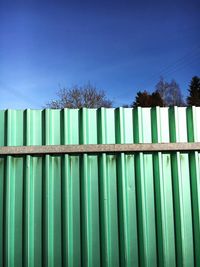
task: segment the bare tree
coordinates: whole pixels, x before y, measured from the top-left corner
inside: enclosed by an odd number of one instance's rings
[[[157,83],[155,88],[156,90],[160,95],[164,102],[164,105],[167,106],[184,106],[185,104],[182,95],[181,90],[178,84],[175,80],[173,80],[169,83],[165,81],[163,77],[161,77],[159,82]]]
[[[60,89],[57,93],[58,99],[54,100],[53,100],[47,104],[48,109],[49,108],[55,109],[70,108],[80,108],[84,107],[89,108],[94,108],[105,107],[109,108],[112,107],[113,101],[109,100],[106,96],[105,92],[103,90],[99,90],[89,82],[89,83],[86,84],[82,86],[75,85],[70,88],[64,88]]]

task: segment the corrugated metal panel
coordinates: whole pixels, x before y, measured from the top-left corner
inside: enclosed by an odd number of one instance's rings
[[[74,155],[16,156],[5,156],[0,158],[0,266],[18,267],[25,266],[138,266],[200,266],[200,160],[199,151],[188,153],[184,152],[124,153],[113,154],[109,153]],[[0,111],[0,146],[45,145],[74,144],[105,144],[179,142],[200,142],[200,108],[175,108],[104,109],[56,110],[12,110]]]

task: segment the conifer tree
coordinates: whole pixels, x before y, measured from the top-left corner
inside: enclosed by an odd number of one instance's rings
[[[187,102],[189,106],[193,106],[192,105],[196,106],[200,106],[200,77],[196,76],[194,76],[191,81],[190,84],[188,91],[189,91],[189,96],[187,98]]]

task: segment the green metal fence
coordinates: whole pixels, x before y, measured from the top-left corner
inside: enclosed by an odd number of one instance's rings
[[[64,266],[111,266],[115,267],[120,266],[181,266],[200,266],[200,161],[199,150],[192,151],[120,152],[83,153],[20,155],[3,155],[0,150],[0,266],[18,267],[25,266],[53,266],[57,267]],[[70,109],[58,110],[10,110],[0,111],[0,149],[8,146],[25,146],[91,144],[116,144],[186,142],[200,142],[200,108],[176,108],[151,108],[88,109],[74,110]]]

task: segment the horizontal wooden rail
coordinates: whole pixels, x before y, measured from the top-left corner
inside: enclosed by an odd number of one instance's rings
[[[4,146],[0,147],[0,155],[23,155],[44,154],[61,154],[94,153],[117,153],[124,152],[154,152],[177,151],[200,151],[200,142],[192,143],[185,143],[151,143],[129,144],[103,144],[69,145],[60,145],[28,146]]]

